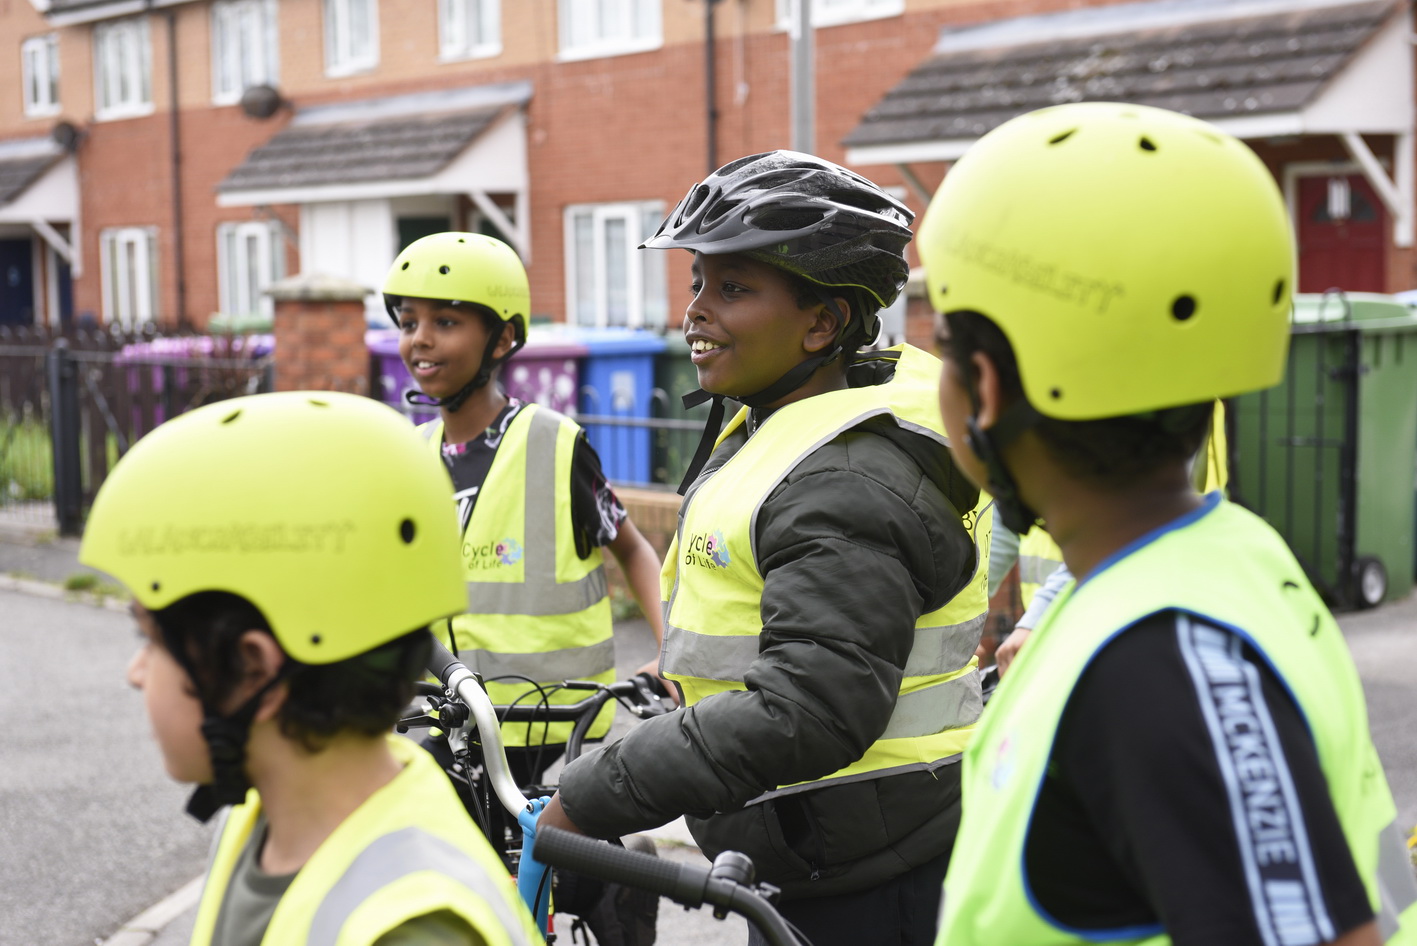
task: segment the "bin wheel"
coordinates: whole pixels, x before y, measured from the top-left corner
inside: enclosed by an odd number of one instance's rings
[[[1361,557],[1355,562],[1353,587],[1357,603],[1360,608],[1374,608],[1384,600],[1388,586],[1388,576],[1384,565],[1379,559],[1372,557]]]

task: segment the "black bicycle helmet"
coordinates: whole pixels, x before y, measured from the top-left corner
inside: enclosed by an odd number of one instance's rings
[[[804,279],[820,288],[821,301],[837,317],[838,333],[834,346],[802,362],[761,392],[735,399],[752,408],[772,403],[804,385],[816,369],[835,360],[843,350],[871,343],[879,331],[878,309],[894,303],[910,274],[903,250],[912,237],[913,212],[863,176],[819,157],[794,151],[780,150],[747,156],[724,165],[690,190],[641,249],[683,248],[710,255],[739,253]],[[688,408],[712,399],[713,406],[702,438],[679,490],[683,494],[706,462],[723,416],[723,396],[696,390],[682,398]],[[847,296],[855,318],[847,322],[833,296]]]
[[[911,239],[914,213],[867,178],[829,161],[804,153],[781,150],[748,156],[730,162],[693,187],[642,248],[684,248],[708,254],[739,253],[794,274],[823,287],[855,287],[866,291],[877,306],[886,307],[896,300],[910,273],[903,251]],[[862,316],[842,341],[871,342],[880,328],[875,312]]]

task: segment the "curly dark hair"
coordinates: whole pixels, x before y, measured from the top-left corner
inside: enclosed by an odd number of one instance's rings
[[[415,681],[425,673],[432,640],[425,627],[405,634],[364,654],[326,665],[309,665],[291,661],[286,673],[288,695],[277,716],[280,732],[313,753],[322,750],[337,734],[354,733],[372,737],[390,731],[413,696]],[[221,705],[230,699],[247,673],[239,656],[239,638],[251,629],[273,635],[270,624],[260,610],[246,598],[231,593],[211,591],[192,594],[163,609],[151,612],[168,649],[181,647],[199,678],[193,681],[208,705]]]
[[[1170,463],[1189,461],[1201,447],[1210,423],[1213,405],[1210,401],[1139,414],[1084,421],[1067,421],[1044,417],[1032,428],[1064,469],[1073,476],[1109,488],[1123,487]],[[977,312],[959,311],[945,315],[950,334],[949,355],[959,372],[973,384],[977,373],[971,359],[975,352],[984,352],[997,367],[1003,396],[1009,402],[1025,398],[1015,353],[1008,339],[996,323]]]

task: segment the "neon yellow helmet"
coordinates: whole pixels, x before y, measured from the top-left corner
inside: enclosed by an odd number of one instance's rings
[[[1114,103],[1081,103],[1043,109],[1012,120],[981,138],[947,175],[924,217],[918,242],[931,302],[938,312],[975,311],[998,323],[1015,350],[1027,400],[1042,415],[1068,421],[1122,416],[1275,386],[1283,376],[1296,257],[1288,216],[1277,186],[1260,159],[1244,143],[1204,122],[1162,109]]]
[[[265,616],[284,651],[303,664],[326,664],[358,655],[441,618],[466,610],[467,603],[455,517],[449,503],[452,486],[443,467],[411,425],[393,409],[362,396],[328,392],[290,392],[243,397],[208,405],[170,420],[140,440],[112,471],[96,497],[85,531],[79,560],[116,577],[145,608],[158,610],[199,591],[224,591],[248,598]]]
[[[529,318],[530,296],[528,277],[520,258],[506,242],[480,234],[464,232],[444,232],[420,238],[403,249],[390,268],[383,287],[386,305],[391,318],[399,324],[388,297],[410,297],[467,302],[483,306],[505,322],[513,322],[518,342],[525,342]]]

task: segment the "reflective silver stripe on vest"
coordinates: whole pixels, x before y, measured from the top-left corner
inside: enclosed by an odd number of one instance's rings
[[[1018,556],[1019,580],[1024,583],[1043,584],[1047,577],[1059,568],[1063,563],[1059,561],[1041,556],[1027,555]]]
[[[750,666],[759,654],[759,637],[744,635],[707,635],[668,625],[666,629],[663,664],[665,670],[681,676],[729,682],[741,682]],[[913,645],[905,667],[905,676],[924,676],[953,673],[963,668],[974,654],[987,614],[981,614],[959,624],[917,628]]]
[[[458,650],[458,659],[471,670],[490,680],[500,677],[517,676],[539,681],[577,679],[615,671],[614,641],[608,639],[590,646],[529,653],[501,653],[478,649]]]
[[[963,668],[974,654],[988,614],[984,613],[959,624],[917,628],[913,645],[904,669],[905,677],[952,673]]]
[[[560,425],[559,415],[538,407],[531,415],[525,464],[523,582],[467,582],[468,612],[475,614],[545,616],[580,612],[600,602],[609,593],[603,565],[577,581],[558,583],[556,579],[556,449]]]
[[[969,674],[899,696],[882,738],[900,738],[930,735],[973,723],[982,711],[982,697],[978,673]],[[749,666],[758,654],[759,638],[745,635],[724,636],[706,635],[675,627],[667,629],[663,664],[666,671],[682,676],[740,684]],[[917,633],[936,645],[936,652],[922,654],[919,661],[922,666],[933,659],[947,665],[937,669],[933,668],[916,675],[943,673],[959,670],[972,655],[977,642],[969,644],[968,653],[959,654],[961,635],[956,627],[922,628]],[[982,616],[960,626],[982,625]],[[912,649],[908,670],[916,660],[916,649]]]
[[[881,739],[888,739],[927,736],[968,725],[976,721],[982,712],[983,705],[980,678],[978,672],[971,672],[962,676],[925,688],[900,695]]]
[[[1379,834],[1379,858],[1376,877],[1380,903],[1377,919],[1380,934],[1384,941],[1392,939],[1399,929],[1399,915],[1417,902],[1417,881],[1414,877],[1411,862],[1398,824],[1395,820]]]
[[[410,874],[432,870],[457,882],[486,902],[514,945],[530,946],[520,918],[503,894],[503,888],[489,877],[471,857],[448,842],[416,827],[410,827],[378,838],[360,853],[326,894],[313,917],[305,946],[335,946],[344,925],[355,910],[384,887]]]

